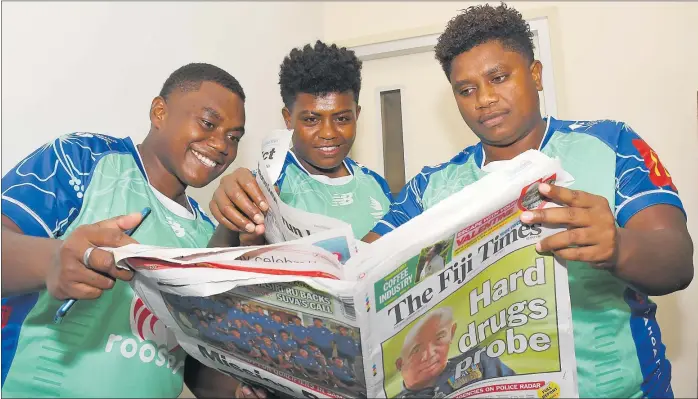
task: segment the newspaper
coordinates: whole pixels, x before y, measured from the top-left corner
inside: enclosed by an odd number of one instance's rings
[[[290,147],[292,131],[288,130],[275,130],[265,138],[262,144],[262,150],[255,175],[258,184],[271,207],[265,215],[265,237],[268,243],[275,243],[293,240],[306,237],[317,232],[352,226],[342,221],[322,215],[307,212],[291,207],[280,200],[274,186],[280,175]]]
[[[371,326],[361,331],[365,362],[369,366],[368,397],[537,397],[578,397],[571,312],[566,268],[553,257],[538,254],[534,246],[540,239],[560,231],[556,226],[524,225],[519,218],[522,211],[556,205],[543,202],[536,189],[540,181],[568,185],[572,180],[559,163],[534,150],[508,162],[490,166],[491,174],[440,203],[366,248],[353,259],[351,266],[357,269],[360,290],[354,300],[365,305],[357,314],[360,326]]]
[[[158,342],[174,342],[201,363],[254,385],[262,385],[278,396],[313,397],[361,397],[366,391],[360,345],[360,336],[353,300],[356,282],[344,280],[343,264],[356,254],[355,240],[350,229],[335,229],[296,241],[259,247],[238,248],[172,249],[133,244],[112,250],[119,266],[131,268],[137,272],[131,286],[148,308],[174,335],[172,339],[161,338]]]
[[[267,387],[273,394],[300,397],[530,397],[535,398],[578,397],[576,367],[566,266],[551,256],[535,252],[535,243],[561,229],[556,226],[524,225],[519,221],[521,211],[555,205],[542,201],[536,186],[543,181],[564,185],[572,181],[558,161],[531,150],[510,161],[489,164],[486,176],[369,245],[357,247],[350,228],[343,226],[315,230],[301,238],[261,247],[201,249],[170,249],[131,245],[112,250],[119,266],[135,269],[134,290],[173,334],[184,350],[202,363],[249,383]],[[313,221],[302,226],[315,229]]]

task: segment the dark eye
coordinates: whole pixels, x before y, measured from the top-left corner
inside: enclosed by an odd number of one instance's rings
[[[464,88],[458,93],[463,96],[468,96],[476,89],[472,88]]]
[[[499,75],[492,79],[493,82],[496,83],[501,83],[507,79],[508,75]]]
[[[340,116],[336,119],[341,123],[351,122],[351,118],[347,116]]]
[[[231,133],[229,134],[228,135],[228,139],[236,143],[239,143],[241,139],[241,137],[238,137]]]
[[[210,130],[214,128],[214,125],[210,122],[206,120],[202,119],[201,122],[201,123],[206,129]]]
[[[317,122],[318,120],[317,118],[313,117],[307,117],[303,119],[304,122],[308,124],[313,124]]]

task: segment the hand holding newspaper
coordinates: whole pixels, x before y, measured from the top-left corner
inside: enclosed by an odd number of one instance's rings
[[[557,231],[554,227],[522,224],[518,217],[525,210],[548,206],[539,196],[536,185],[544,181],[564,185],[571,181],[558,162],[534,150],[509,161],[489,165],[487,175],[370,245],[358,247],[348,224],[315,215],[308,219],[299,211],[285,207],[270,185],[265,191],[276,220],[276,231],[268,233],[272,246],[237,248],[177,249],[131,245],[111,250],[120,266],[133,268],[137,273],[132,285],[147,307],[163,322],[182,348],[202,363],[250,384],[261,385],[277,395],[304,397],[526,397],[538,398],[577,397],[576,366],[566,268],[551,256],[536,253],[534,244]],[[272,162],[261,162],[257,178],[268,183],[280,167]],[[277,134],[277,146],[265,143],[266,152],[286,146]]]
[[[551,205],[543,202],[537,190],[537,185],[544,181],[568,186],[572,178],[561,168],[560,163],[536,151],[529,151],[510,161],[489,165],[489,175],[448,198],[361,251],[346,266],[356,271],[360,289],[354,300],[366,306],[356,311],[362,335],[365,362],[372,365],[371,378],[367,378],[368,397],[574,397],[578,396],[571,312],[566,269],[554,257],[537,254],[534,244],[557,231],[554,227],[522,224],[519,217],[523,211]]]

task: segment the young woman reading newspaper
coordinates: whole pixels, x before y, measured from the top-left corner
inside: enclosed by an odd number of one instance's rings
[[[392,200],[387,182],[380,176],[347,156],[354,141],[360,109],[358,101],[361,84],[361,62],[351,50],[319,42],[292,50],[282,63],[279,74],[281,95],[285,105],[282,112],[287,128],[293,130],[292,148],[286,156],[280,176],[275,183],[275,188],[283,202],[298,209],[335,218],[350,224],[357,238],[363,237],[388,210]],[[240,168],[223,178],[210,204],[211,213],[220,223],[210,243],[210,247],[259,244],[264,244],[264,214],[268,206],[255,178],[249,169]],[[241,385],[236,393],[244,397],[260,397],[260,390]]]
[[[451,20],[436,46],[436,55],[450,83],[462,118],[482,142],[465,149],[451,160],[436,167],[425,167],[402,191],[387,215],[363,240],[373,242],[484,175],[483,166],[490,162],[511,159],[529,149],[538,149],[549,156],[559,157],[565,169],[576,178],[570,189],[541,183],[540,194],[565,207],[525,212],[520,217],[525,224],[543,223],[567,225],[567,230],[544,239],[537,245],[540,252],[552,252],[569,262],[569,279],[580,397],[672,397],[671,369],[655,316],[656,307],[648,295],[665,295],[686,288],[693,278],[693,244],[686,227],[686,216],[671,177],[647,143],[625,123],[612,121],[566,121],[541,117],[538,93],[542,88],[542,64],[534,59],[531,29],[517,11],[504,5],[493,7],[487,5],[471,7]]]
[[[314,46],[307,45],[300,49],[294,49],[284,60],[279,74],[281,93],[285,106],[281,111],[287,128],[293,130],[292,149],[288,152],[280,176],[274,185],[284,203],[308,212],[320,214],[341,220],[351,225],[357,238],[363,237],[388,210],[392,198],[386,181],[376,173],[347,157],[355,138],[356,126],[361,109],[358,100],[361,83],[361,62],[352,51],[317,41]],[[209,246],[224,246],[235,244],[238,232],[242,232],[242,241],[261,243],[264,230],[264,212],[269,208],[254,177],[248,169],[240,168],[223,178],[210,204],[211,213],[221,222]]]

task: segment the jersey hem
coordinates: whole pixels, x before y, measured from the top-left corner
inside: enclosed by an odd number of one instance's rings
[[[628,220],[637,213],[651,206],[655,205],[664,204],[676,206],[678,208],[686,215],[686,213],[682,205],[682,203],[677,193],[665,190],[653,190],[640,193],[623,202],[616,210],[616,219],[620,227],[624,227]]]
[[[20,201],[8,196],[2,195],[2,205],[3,209],[2,214],[10,219],[19,227],[23,234],[30,236],[41,237],[55,238],[54,234],[38,215],[37,215],[28,207]]]

